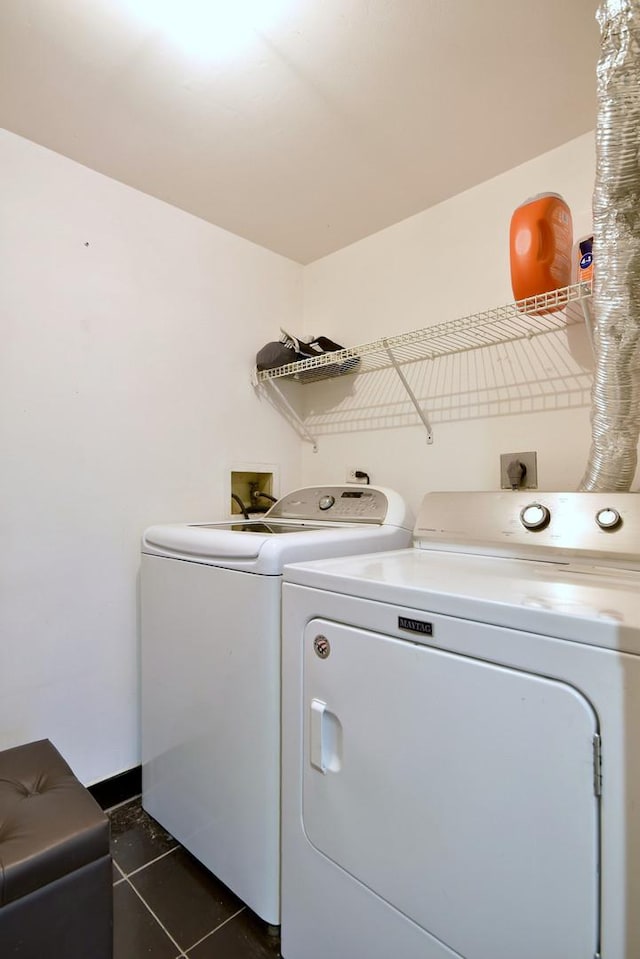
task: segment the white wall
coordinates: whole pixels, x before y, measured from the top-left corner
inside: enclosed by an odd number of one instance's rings
[[[366,470],[374,482],[398,488],[416,509],[424,492],[433,489],[491,489],[499,486],[499,453],[537,450],[541,489],[574,489],[581,479],[590,445],[590,394],[592,359],[584,327],[507,346],[496,347],[418,365],[410,374],[417,393],[432,420],[435,441],[431,447],[394,374],[389,371],[302,388],[311,430],[319,437],[318,454],[306,443],[302,460],[304,481],[340,479],[350,465]],[[550,190],[563,194],[572,209],[575,237],[590,230],[595,157],[594,135],[587,134],[473,189],[312,264],[304,272],[304,318],[301,329],[351,345],[453,319],[511,301],[508,243],[509,222],[515,206],[535,193]]]
[[[300,482],[299,442],[291,429],[248,385],[255,350],[276,334],[280,324],[296,328],[301,311],[302,267],[11,134],[2,131],[0,140],[0,447],[3,456],[0,474],[0,748],[44,736],[54,740],[84,783],[100,780],[139,763],[137,578],[140,533],[151,522],[217,518],[228,513],[227,472],[232,465],[263,463],[278,465],[281,490]]]

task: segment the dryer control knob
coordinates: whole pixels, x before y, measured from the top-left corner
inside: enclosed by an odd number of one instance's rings
[[[334,505],[335,501],[334,496],[330,495],[325,495],[320,498],[318,506],[322,510],[326,510],[330,508]]]
[[[599,527],[604,530],[615,530],[621,523],[621,517],[617,510],[610,508],[602,508],[596,514],[596,522]]]
[[[523,526],[529,530],[539,530],[543,529],[549,524],[550,518],[550,512],[547,507],[537,503],[533,503],[523,508],[520,514],[520,519]]]

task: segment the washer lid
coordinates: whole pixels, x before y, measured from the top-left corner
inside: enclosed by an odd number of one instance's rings
[[[293,533],[297,533],[312,529],[323,529],[328,527],[309,524],[299,524],[268,522],[261,520],[249,520],[230,523],[208,524],[188,524],[193,528],[213,530],[225,530],[235,532],[245,532],[272,535]]]
[[[350,553],[396,548],[409,544],[414,519],[399,493],[382,487],[314,486],[293,491],[281,499],[266,513],[255,519],[231,521],[153,525],[142,536],[142,551],[148,554],[226,567],[266,575],[281,575],[283,563]]]
[[[276,534],[309,534],[312,530],[315,534],[332,530],[334,527],[328,525],[323,527],[311,524],[267,523],[262,519],[235,523],[155,525],[146,530],[143,537],[143,549],[151,547],[160,551],[189,556],[243,559],[253,559],[258,557],[266,541]]]

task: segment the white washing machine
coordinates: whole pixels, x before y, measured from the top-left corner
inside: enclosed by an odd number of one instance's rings
[[[640,947],[640,496],[628,493],[544,493],[533,503],[530,493],[426,494],[418,520],[413,548],[389,553],[293,565],[286,569],[283,590],[283,743],[282,954],[286,959],[342,959],[359,956],[380,959],[639,959]]]
[[[141,570],[142,646],[142,773],[143,807],[266,922],[279,925],[280,783],[281,574],[284,562],[396,548],[410,544],[413,521],[400,495],[386,488],[350,486],[313,487],[297,490],[282,498],[261,519],[233,522],[152,526],[143,535]]]

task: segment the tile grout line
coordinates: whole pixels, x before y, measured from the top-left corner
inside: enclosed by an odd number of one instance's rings
[[[121,878],[117,879],[113,884],[114,887],[126,882],[132,889],[145,908],[167,936],[172,943],[179,951],[175,959],[189,959],[187,953],[194,949],[236,917],[245,911],[247,907],[243,905],[235,912],[222,921],[218,925],[187,948],[183,950],[135,886],[130,880],[149,866],[160,861],[180,849],[180,844],[174,839],[176,845],[148,862],[127,873],[122,868],[116,861],[112,853],[112,861]],[[140,797],[132,797],[107,810],[110,812],[128,804]]]
[[[178,948],[180,957],[184,956],[184,953],[181,947],[169,932],[149,905],[145,900],[141,894],[129,880],[128,877],[125,877],[126,881],[155,920],[169,938],[176,948]]]
[[[180,848],[180,844],[176,844],[174,847],[168,850],[146,863],[136,868],[129,873],[124,873],[122,869],[120,869],[124,878],[129,878],[136,875],[151,865],[163,859]]]
[[[243,906],[216,926],[216,927],[194,943],[186,950],[187,953],[198,946],[212,935],[218,931],[229,922],[243,912],[247,907],[243,905]]]

